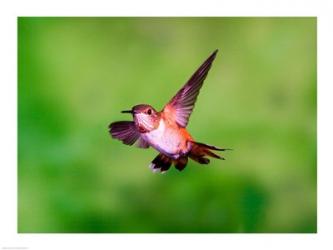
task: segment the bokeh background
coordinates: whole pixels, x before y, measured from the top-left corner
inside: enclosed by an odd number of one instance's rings
[[[141,232],[317,232],[316,113],[316,18],[71,18],[19,17],[18,25],[18,233]],[[226,161],[212,160],[210,165],[203,166],[191,161],[182,173],[172,168],[166,175],[153,174],[147,166],[158,153],[152,149],[146,150],[124,145],[109,136],[107,126],[114,121],[131,119],[119,111],[140,103],[148,103],[160,110],[216,47],[219,53],[201,91],[188,128],[197,141],[235,149],[225,153]]]

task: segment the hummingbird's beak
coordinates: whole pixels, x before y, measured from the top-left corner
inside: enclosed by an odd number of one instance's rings
[[[121,113],[129,113],[133,114],[134,112],[131,110],[123,110],[125,111],[121,111]]]

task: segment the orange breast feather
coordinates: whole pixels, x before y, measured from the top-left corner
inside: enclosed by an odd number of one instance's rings
[[[174,118],[173,112],[174,112],[172,107],[167,105],[163,112],[162,113],[162,118],[165,122],[165,123],[168,128],[169,132],[171,132],[175,134],[178,134],[177,138],[180,140],[179,149],[180,150],[184,152],[187,151],[188,147],[187,141],[193,141],[193,139],[189,133],[185,128],[179,126],[176,122]]]

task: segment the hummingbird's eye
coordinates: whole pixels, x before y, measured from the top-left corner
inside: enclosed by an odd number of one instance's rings
[[[147,112],[148,115],[151,115],[152,114],[152,110],[150,109],[148,109]]]

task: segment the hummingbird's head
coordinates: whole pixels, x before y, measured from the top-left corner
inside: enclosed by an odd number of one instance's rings
[[[133,116],[136,125],[141,133],[148,132],[157,128],[159,123],[160,115],[152,106],[145,104],[135,105],[131,110],[126,110],[121,112],[124,113],[131,113]]]

